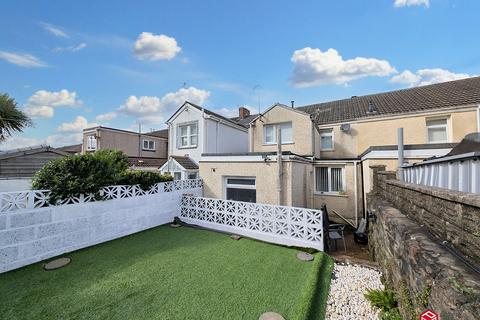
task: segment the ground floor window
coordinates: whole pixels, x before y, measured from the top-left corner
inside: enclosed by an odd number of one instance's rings
[[[226,199],[231,200],[249,202],[256,202],[256,178],[232,177],[226,177]]]
[[[189,173],[188,175],[188,179],[197,179],[197,173],[193,172],[195,173]]]
[[[181,180],[182,178],[181,172],[173,172],[173,176],[174,180]]]
[[[335,193],[339,193],[345,191],[344,184],[344,167],[315,167],[315,190],[318,192]]]

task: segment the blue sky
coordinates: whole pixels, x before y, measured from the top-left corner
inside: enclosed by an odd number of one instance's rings
[[[479,1],[426,0],[338,1],[113,1],[2,1],[3,14],[0,25],[0,92],[5,92],[15,98],[21,108],[34,118],[35,126],[1,144],[0,149],[45,143],[56,146],[79,142],[83,127],[99,124],[125,129],[135,129],[141,123],[144,130],[164,128],[166,119],[186,98],[226,115],[235,116],[238,106],[247,106],[253,111],[264,110],[275,102],[289,103],[294,99],[297,106],[348,97],[456,79],[480,74],[480,43],[478,39]]]

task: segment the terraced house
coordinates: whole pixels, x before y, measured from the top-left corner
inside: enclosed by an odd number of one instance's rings
[[[404,128],[405,161],[416,162],[433,157],[446,155],[466,134],[480,131],[480,77],[363,96],[355,96],[341,100],[310,105],[296,108],[277,103],[249,123],[249,152],[237,153],[204,153],[200,161],[200,175],[204,181],[204,195],[208,197],[311,208],[319,208],[324,202],[328,209],[343,216],[356,225],[365,211],[365,194],[369,192],[372,186],[370,166],[376,164],[385,164],[388,170],[396,170],[398,166],[397,129]],[[283,156],[277,156],[279,148]]]

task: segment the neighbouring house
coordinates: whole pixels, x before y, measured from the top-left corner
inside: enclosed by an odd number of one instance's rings
[[[356,226],[365,211],[365,194],[372,189],[372,173],[369,166],[383,164],[390,170],[396,170],[398,165],[397,128],[404,128],[405,160],[411,163],[446,154],[469,133],[480,131],[480,77],[466,79],[383,93],[352,97],[347,99],[316,104],[295,108],[280,104],[276,104],[249,122],[249,152],[223,151],[204,151],[199,163],[200,175],[204,182],[204,196],[209,197],[311,208],[319,208],[324,202],[331,212],[338,213]],[[280,127],[280,141],[277,145],[277,131]],[[282,157],[276,157],[279,146],[282,153]]]
[[[94,152],[98,150],[110,149],[122,151],[127,155],[132,169],[151,170],[157,170],[167,161],[168,143],[168,129],[161,130],[144,133],[138,133],[130,131],[111,128],[100,126],[89,128],[83,130],[83,134],[82,153]]]
[[[32,179],[36,172],[40,170],[46,163],[53,159],[68,156],[69,154],[58,149],[45,145],[41,145],[16,149],[0,152],[0,192],[26,190],[30,190]]]
[[[63,152],[65,152],[71,155],[80,154],[82,153],[82,144],[77,144],[73,145],[70,145],[56,148],[59,150]]]
[[[175,179],[193,179],[197,177],[198,173],[198,164],[202,154],[207,153],[229,153],[248,152],[248,127],[250,123],[257,115],[250,115],[249,110],[243,107],[239,108],[239,116],[234,118],[228,118],[197,105],[187,101],[166,121],[169,129],[169,159],[160,169],[162,173],[169,173],[173,175]]]

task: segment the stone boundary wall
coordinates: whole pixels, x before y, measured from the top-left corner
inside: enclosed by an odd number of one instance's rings
[[[374,188],[368,195],[368,208],[375,216],[374,221],[370,224],[369,245],[372,256],[380,265],[384,273],[388,285],[396,291],[403,319],[418,319],[420,313],[429,308],[440,314],[442,320],[449,319],[477,319],[480,308],[480,275],[469,267],[443,245],[442,237],[448,234],[452,241],[465,241],[466,236],[451,234],[451,227],[446,227],[455,221],[455,227],[461,228],[457,221],[468,224],[471,219],[478,221],[479,210],[474,199],[462,193],[463,198],[453,192],[439,193],[438,188],[412,185],[393,180],[396,174],[392,172],[385,172],[385,166],[374,166]],[[469,256],[470,261],[478,261],[478,254]],[[437,227],[441,230],[432,235],[432,230]],[[467,227],[475,227],[475,223]],[[457,242],[455,249],[459,247]]]
[[[202,196],[202,188],[193,188],[119,199],[55,206],[42,208],[18,210],[14,212],[0,213],[0,273],[11,270],[69,252],[118,238],[173,221],[174,216],[180,216],[180,208],[182,196],[185,193]]]
[[[395,179],[395,172],[383,171],[386,167],[380,166],[374,166],[374,192],[391,203],[395,207],[411,218],[426,226],[431,233],[441,241],[446,241],[466,259],[471,263],[480,267],[480,195],[441,188],[402,182]]]

